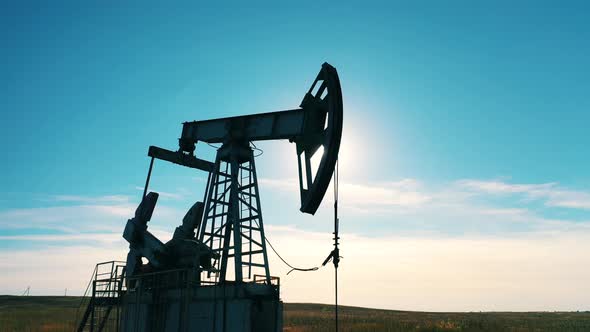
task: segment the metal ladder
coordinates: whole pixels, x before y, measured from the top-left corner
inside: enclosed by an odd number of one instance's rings
[[[91,278],[76,314],[76,323],[78,332],[88,331],[92,332],[111,331],[119,331],[120,305],[121,296],[124,291],[124,278],[125,262],[115,261],[97,263]]]

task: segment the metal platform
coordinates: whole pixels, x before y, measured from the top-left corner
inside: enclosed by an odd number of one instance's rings
[[[124,271],[124,262],[111,261],[97,264],[77,315],[77,331],[101,332],[105,331],[146,332],[167,331],[248,332],[275,332],[282,331],[282,303],[279,298],[280,282],[279,277],[271,277],[272,284],[268,285],[266,276],[255,274],[252,282],[243,283],[227,282],[223,284],[198,280],[202,271],[194,268],[148,273],[126,278]]]

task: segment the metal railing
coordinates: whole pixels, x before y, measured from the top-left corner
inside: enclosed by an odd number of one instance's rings
[[[125,273],[125,262],[119,261],[109,261],[100,263],[96,265],[81,302],[76,314],[76,324],[78,332],[87,331],[118,331],[118,326],[120,311],[120,302],[121,296],[125,289],[124,277]]]

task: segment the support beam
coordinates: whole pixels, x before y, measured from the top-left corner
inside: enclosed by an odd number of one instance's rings
[[[212,172],[214,168],[214,163],[201,159],[197,158],[190,154],[186,154],[179,151],[172,151],[154,146],[150,146],[148,152],[148,156],[158,159],[170,162],[187,167],[202,170],[208,172]]]
[[[235,140],[254,141],[265,140],[292,139],[303,134],[304,128],[305,111],[301,109],[290,110],[257,114],[200,121],[184,122],[181,141],[187,144],[193,144],[199,141],[210,143],[223,143],[230,137]]]

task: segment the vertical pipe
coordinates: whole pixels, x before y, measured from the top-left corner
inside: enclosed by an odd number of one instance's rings
[[[335,267],[335,324],[336,332],[340,331],[339,330],[338,321],[338,267]]]
[[[336,163],[333,177],[334,187],[334,241],[333,262],[335,269],[335,324],[336,332],[339,332],[338,325],[338,267],[340,258],[339,251],[339,226],[338,211],[338,207],[339,171],[339,164],[337,159]]]

